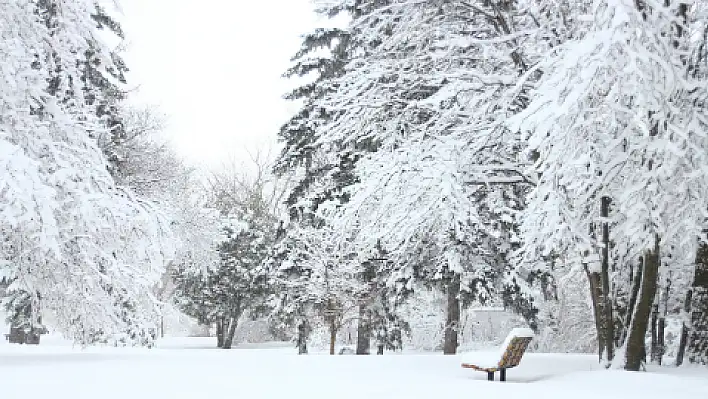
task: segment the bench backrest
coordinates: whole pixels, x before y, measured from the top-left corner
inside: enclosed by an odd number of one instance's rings
[[[499,368],[511,368],[517,366],[520,362],[528,346],[532,339],[532,337],[514,337],[510,342],[505,351],[499,364]]]

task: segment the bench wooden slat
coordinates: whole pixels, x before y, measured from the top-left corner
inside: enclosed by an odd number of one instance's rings
[[[494,380],[494,372],[501,371],[501,381],[506,381],[506,369],[512,368],[518,366],[533,337],[531,336],[509,336],[505,342],[509,342],[505,349],[496,366],[497,367],[483,367],[472,362],[462,363],[462,367],[479,371],[488,372],[488,380]],[[514,334],[514,330],[509,334]]]

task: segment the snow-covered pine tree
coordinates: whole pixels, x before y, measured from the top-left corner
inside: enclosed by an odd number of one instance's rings
[[[176,261],[192,265],[195,260],[203,264],[195,267],[202,269],[211,262],[215,252],[212,241],[218,235],[212,225],[216,220],[195,196],[193,186],[200,186],[193,175],[193,169],[187,167],[161,135],[164,128],[164,118],[156,108],[144,106],[131,106],[124,103],[127,98],[126,77],[128,69],[121,55],[125,35],[119,22],[109,14],[105,8],[97,3],[95,11],[91,16],[104,37],[111,36],[119,42],[110,48],[90,42],[83,61],[82,88],[87,105],[95,109],[95,114],[105,129],[92,133],[109,162],[109,170],[117,185],[127,187],[144,199],[152,201],[168,218],[175,234],[178,250]],[[155,290],[161,302],[161,312],[166,312],[170,303],[167,287],[171,285],[171,270],[166,270]],[[203,240],[204,236],[209,236],[206,246]],[[175,263],[170,262],[168,269]]]
[[[312,271],[327,263],[328,259],[313,259],[319,252],[300,248],[327,247],[332,245],[330,238],[318,230],[328,231],[326,219],[317,214],[321,206],[338,205],[348,200],[342,193],[342,188],[352,183],[354,178],[351,172],[362,151],[369,151],[368,147],[356,150],[330,151],[319,143],[321,131],[317,128],[333,116],[317,104],[317,100],[336,90],[333,80],[342,74],[356,47],[350,40],[349,30],[333,27],[322,27],[305,36],[300,50],[293,58],[294,65],[285,73],[285,77],[298,77],[312,80],[291,91],[285,98],[302,102],[302,109],[281,128],[280,139],[285,145],[274,167],[275,173],[290,184],[285,203],[288,209],[288,219],[281,222],[281,233],[270,262],[275,277],[282,285],[276,308],[275,318],[286,324],[298,324],[300,352],[305,353],[306,340],[305,335],[315,320],[309,320],[319,306],[320,296],[308,295],[313,286],[310,279],[320,274]],[[333,18],[339,16],[354,17],[361,12],[363,1],[322,3],[316,12]],[[313,239],[324,239],[324,243],[318,244]]]
[[[684,315],[684,324],[682,330],[682,343],[688,356],[689,362],[703,364],[708,364],[708,249],[707,244],[702,244],[697,255],[694,277],[688,298],[688,308]],[[681,360],[676,360],[679,365],[683,357],[683,349],[681,355]]]
[[[202,324],[216,324],[218,347],[228,349],[232,347],[235,331],[240,318],[244,315],[258,317],[267,313],[273,288],[266,262],[276,237],[279,191],[270,180],[263,161],[255,158],[254,163],[256,170],[252,176],[239,172],[235,168],[219,173],[214,173],[210,179],[210,202],[221,214],[222,237],[214,244],[219,258],[211,265],[198,265],[188,262],[178,265],[174,276],[177,284],[176,298],[178,305],[186,313],[194,317]]]
[[[324,224],[318,228],[291,226],[287,229],[280,229],[279,242],[269,260],[269,266],[277,289],[271,301],[274,305],[272,316],[282,324],[290,326],[298,325],[298,343],[301,353],[306,353],[307,333],[320,322],[330,335],[330,353],[334,355],[337,333],[347,320],[353,318],[358,312],[358,295],[364,290],[360,281],[360,265],[347,243],[334,240],[335,234],[328,225]]]
[[[150,293],[150,285],[157,280],[171,252],[166,225],[152,206],[135,198],[131,192],[116,187],[108,171],[108,164],[92,135],[106,130],[85,98],[81,79],[85,74],[84,54],[91,51],[105,55],[111,52],[102,46],[93,16],[99,13],[94,2],[81,0],[63,1],[44,0],[36,2],[4,2],[0,4],[0,49],[0,81],[4,82],[0,97],[3,114],[0,120],[0,169],[3,175],[0,201],[3,211],[0,216],[1,258],[0,275],[9,283],[8,294],[26,293],[31,299],[32,307],[29,325],[38,325],[42,315],[70,338],[82,343],[91,342],[96,331],[111,335],[127,332],[134,337],[148,337],[156,319],[157,305]],[[126,320],[124,313],[126,301],[130,301],[131,313],[130,320]]]
[[[236,327],[240,317],[247,311],[251,316],[256,316],[263,311],[270,293],[270,280],[263,266],[263,261],[267,254],[273,238],[270,232],[271,224],[265,225],[266,229],[255,220],[244,220],[245,225],[227,229],[227,239],[218,247],[221,259],[220,266],[216,274],[211,276],[209,290],[215,293],[222,307],[217,318],[217,332],[220,328],[223,334],[221,347],[225,349],[231,348]]]
[[[683,314],[684,322],[682,334],[682,339],[688,346],[688,360],[695,363],[708,364],[708,243],[701,242],[697,251],[690,292],[687,303],[688,311]],[[683,3],[689,16],[694,37],[691,48],[692,52],[688,64],[688,72],[691,77],[701,82],[708,80],[708,5],[702,2],[691,3]],[[701,104],[695,104],[705,106],[705,101]],[[680,365],[678,358],[676,363]]]
[[[549,13],[560,17],[549,28],[567,29],[565,15],[576,21],[562,44],[552,49],[536,67],[544,72],[530,106],[514,119],[513,128],[520,127],[528,133],[530,147],[539,156],[535,168],[540,180],[530,195],[523,221],[525,263],[533,270],[545,256],[557,257],[570,267],[585,268],[595,309],[601,359],[612,360],[616,341],[621,341],[616,363],[631,371],[639,369],[645,352],[644,343],[650,309],[655,296],[659,273],[667,269],[680,272],[693,263],[697,243],[702,241],[708,184],[703,169],[706,163],[705,109],[702,105],[706,87],[704,79],[691,74],[687,65],[693,38],[698,34],[703,23],[684,2],[596,1],[565,3],[563,12]],[[617,292],[627,292],[627,309],[620,315],[616,314]],[[613,332],[617,317],[621,317],[621,331]],[[545,5],[553,10],[556,2]]]
[[[174,205],[175,199],[190,186],[198,185],[193,168],[186,166],[163,136],[163,131],[165,127],[164,116],[160,114],[158,109],[145,106],[131,106],[121,103],[117,118],[120,118],[120,136],[109,139],[105,137],[99,138],[99,143],[104,153],[111,157],[111,173],[118,185],[129,187],[141,197],[150,199],[163,205]]]
[[[285,72],[284,77],[290,78],[297,77],[313,80],[296,88],[286,95],[286,99],[303,102],[301,110],[282,126],[278,136],[284,147],[274,166],[275,175],[290,177],[292,181],[286,203],[290,208],[289,212],[293,220],[309,220],[319,204],[336,196],[331,189],[314,187],[315,183],[324,178],[335,176],[334,181],[341,180],[343,185],[347,183],[346,169],[338,172],[342,175],[337,179],[337,168],[345,163],[332,163],[332,159],[324,159],[325,155],[318,144],[317,127],[330,117],[315,101],[328,93],[337,89],[332,83],[333,79],[341,75],[344,67],[350,58],[353,47],[349,39],[350,33],[340,28],[320,28],[304,36],[301,48],[292,59],[294,65]],[[342,13],[353,13],[356,7],[324,6],[317,12],[335,17]]]
[[[361,290],[358,294],[359,308],[359,319],[357,349],[357,354],[370,353],[370,339],[374,337],[378,355],[382,355],[384,350],[402,350],[404,337],[411,334],[410,326],[400,313],[398,308],[408,297],[388,286],[389,268],[393,268],[395,264],[389,260],[386,253],[377,247],[378,252],[375,256],[371,256],[369,260],[361,264],[358,278],[362,283]]]
[[[308,354],[307,341],[313,324],[311,318],[313,304],[308,289],[312,273],[311,265],[308,254],[307,234],[298,230],[298,225],[294,223],[288,225],[281,221],[276,233],[276,241],[267,260],[268,269],[274,283],[278,287],[274,292],[270,301],[273,305],[271,316],[272,323],[279,329],[286,329],[295,327],[297,331],[297,346],[299,354]],[[312,233],[312,228],[307,230]]]
[[[81,79],[83,84],[82,88],[87,105],[95,109],[95,113],[105,128],[95,136],[109,162],[109,170],[114,177],[119,179],[122,174],[120,170],[124,160],[114,149],[120,146],[128,138],[126,134],[121,102],[126,99],[126,75],[128,69],[119,52],[121,46],[112,49],[97,43],[89,42],[89,48],[84,52],[83,69]],[[125,40],[125,35],[120,23],[107,12],[100,4],[96,4],[95,10],[91,16],[100,31],[103,31],[121,41]]]
[[[354,236],[355,251],[363,262],[379,241],[396,267],[389,274],[390,285],[400,292],[412,289],[416,280],[439,284],[447,290],[449,303],[445,353],[455,353],[461,295],[483,301],[491,299],[508,264],[505,257],[515,244],[514,217],[523,204],[523,185],[527,182],[519,166],[522,144],[517,135],[503,125],[504,119],[523,108],[526,100],[515,89],[521,75],[531,64],[523,49],[536,26],[525,2],[495,1],[466,2],[441,0],[424,2],[399,0],[383,2],[360,2],[366,10],[352,20],[349,40],[359,46],[343,75],[335,80],[337,90],[316,101],[331,117],[318,128],[320,146],[332,153],[352,152],[366,143],[376,150],[362,153],[354,167],[356,180],[343,191],[350,200],[338,208],[320,209],[320,214],[331,223],[344,241]]]

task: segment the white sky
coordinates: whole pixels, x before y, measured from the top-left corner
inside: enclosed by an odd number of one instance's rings
[[[309,0],[121,0],[124,28],[128,36],[128,50],[124,57],[131,72],[129,76],[131,86],[140,85],[138,93],[132,97],[141,103],[156,105],[168,116],[167,134],[171,137],[178,152],[190,162],[215,167],[232,158],[243,160],[247,157],[246,149],[275,148],[277,130],[297,108],[296,104],[283,100],[282,95],[295,84],[280,77],[290,64],[289,59],[299,49],[301,35],[311,30],[317,20]]]

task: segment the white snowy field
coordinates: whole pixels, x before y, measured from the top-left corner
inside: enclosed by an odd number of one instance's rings
[[[168,399],[225,397],[232,398],[307,398],[311,399],[384,398],[426,399],[441,398],[513,398],[534,399],[633,398],[652,399],[708,397],[708,370],[701,368],[662,368],[640,373],[598,370],[594,356],[555,354],[527,354],[519,367],[508,371],[508,382],[487,382],[486,374],[460,368],[460,356],[445,356],[437,354],[413,354],[378,356],[330,356],[319,354],[298,357],[293,348],[281,345],[243,346],[228,351],[212,349],[213,339],[185,338],[162,341],[158,349],[133,349],[93,348],[82,350],[63,345],[43,345],[31,347],[0,343],[0,399],[46,398],[51,399]]]

